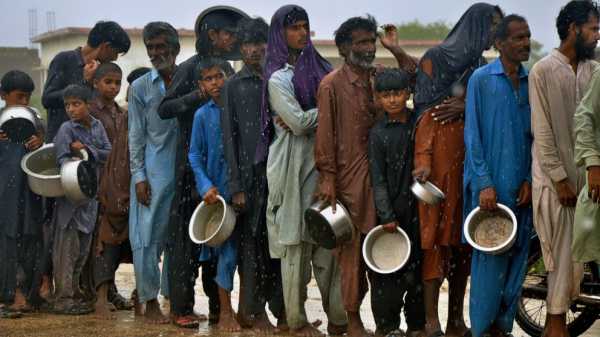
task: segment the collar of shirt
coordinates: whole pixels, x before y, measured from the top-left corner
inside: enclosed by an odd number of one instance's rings
[[[490,73],[496,75],[506,75],[501,61],[498,57],[490,66],[491,66]],[[519,73],[519,78],[522,79],[527,77],[528,76],[528,72],[522,64],[521,64],[518,71]]]
[[[369,82],[362,81],[359,75],[355,73],[347,63],[344,63],[343,67],[342,65],[342,70],[348,79],[350,83],[359,85],[364,86],[368,85]]]
[[[404,122],[396,120],[393,120],[389,118],[389,114],[387,112],[385,113],[384,114],[383,120],[386,126],[401,125],[407,124],[411,120],[413,113],[410,109],[406,108],[405,109],[407,113],[407,120]]]
[[[241,70],[240,70],[238,74],[239,78],[243,79],[248,78],[260,78],[260,76],[259,76],[254,72],[246,65],[245,64]]]
[[[74,120],[69,120],[70,123],[72,127],[76,128],[80,128],[83,129],[87,131],[88,129],[82,124],[78,122],[72,121]],[[99,122],[100,124],[100,121],[95,118],[90,114],[89,116],[91,120],[90,123],[90,130],[96,127]]]

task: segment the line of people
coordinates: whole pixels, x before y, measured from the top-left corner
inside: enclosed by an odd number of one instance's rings
[[[288,331],[297,336],[320,336],[319,322],[311,322],[306,312],[307,286],[314,274],[331,335],[369,336],[359,312],[369,288],[377,336],[507,336],[511,333],[526,270],[530,238],[534,228],[540,238],[548,282],[546,336],[567,336],[566,313],[579,292],[583,262],[600,260],[597,204],[600,199],[600,146],[597,139],[599,69],[593,58],[599,35],[600,8],[592,1],[571,1],[562,8],[555,23],[561,44],[529,71],[522,64],[529,59],[531,34],[525,17],[504,14],[500,7],[478,2],[468,9],[441,44],[429,50],[417,61],[400,47],[395,26],[385,25],[381,33],[374,17],[354,17],[343,22],[335,32],[335,43],[344,62],[337,70],[312,45],[308,12],[294,4],[277,9],[269,24],[226,5],[202,11],[196,22],[196,54],[176,66],[180,46],[177,30],[164,21],[146,24],[142,37],[153,69],[138,69],[129,76],[127,112],[114,102],[122,83],[122,70],[113,62],[132,45],[125,31],[115,22],[99,22],[90,32],[86,46],[57,54],[50,66],[42,100],[48,112],[48,127],[22,144],[12,143],[0,132],[1,194],[19,196],[0,202],[0,254],[6,262],[0,268],[0,307],[3,317],[14,317],[37,306],[61,314],[88,314],[113,319],[112,310],[134,308],[136,316],[152,324],[170,323],[192,329],[206,318],[224,333],[250,329],[265,333]],[[76,151],[87,151],[99,173],[98,197],[78,206],[65,198],[43,199],[31,192],[19,164],[24,154],[40,147],[43,139],[56,145],[58,165]],[[476,207],[493,211],[499,202],[511,208],[519,221],[516,241],[509,251],[497,256],[471,249],[461,234],[465,216]],[[400,226],[411,239],[412,249],[408,265],[391,275],[368,270],[360,252],[366,234],[379,224],[390,233]],[[346,206],[358,236],[332,251],[321,247],[310,237],[303,213],[316,199]],[[234,232],[218,249],[195,244],[188,235],[188,221],[199,202],[216,203],[221,197],[239,212]],[[34,83],[24,72],[12,71],[2,77],[0,91],[7,106],[28,105]],[[131,303],[119,295],[113,280],[120,262],[134,264],[136,288]],[[414,180],[433,183],[444,192],[446,200],[435,206],[418,201],[409,189]],[[203,289],[209,300],[208,317],[194,313],[195,285],[201,267]],[[438,313],[440,287],[445,278],[449,283],[448,321],[443,332]],[[398,60],[397,69],[374,66],[377,40]],[[240,298],[237,313],[230,298],[236,268],[240,278]],[[464,299],[470,274],[470,328],[464,323]],[[495,46],[500,56],[488,65],[482,53]],[[159,292],[169,301],[169,317],[160,310]],[[242,59],[243,67],[236,74],[229,61]],[[401,310],[405,313],[408,331],[400,331]],[[267,307],[278,322],[269,322]],[[414,109],[407,104],[412,94]]]

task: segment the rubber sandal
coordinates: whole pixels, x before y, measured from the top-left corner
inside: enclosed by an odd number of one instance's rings
[[[0,318],[5,319],[17,319],[22,317],[23,315],[21,312],[12,310],[9,309],[4,307],[0,307]]]
[[[194,317],[190,315],[185,315],[187,316],[182,316],[172,319],[172,323],[178,327],[182,328],[191,329],[195,329],[199,327],[199,323],[197,319]]]
[[[111,302],[115,307],[116,309],[120,311],[131,310],[134,306],[133,302],[128,300],[119,294],[117,294],[113,299]]]

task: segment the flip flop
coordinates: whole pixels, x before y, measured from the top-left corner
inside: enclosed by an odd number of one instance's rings
[[[117,295],[115,295],[111,302],[115,307],[117,310],[122,311],[127,310],[131,310],[134,306],[133,302],[128,300],[118,293]]]
[[[5,307],[0,307],[0,318],[5,319],[17,319],[22,317],[23,315],[21,312],[12,310]]]
[[[197,319],[194,317],[190,315],[185,315],[187,316],[182,316],[175,318],[172,319],[172,323],[178,327],[182,328],[191,329],[195,329],[199,327],[199,323]]]

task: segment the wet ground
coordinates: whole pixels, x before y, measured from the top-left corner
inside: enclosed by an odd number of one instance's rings
[[[117,319],[113,321],[107,321],[96,319],[91,316],[64,316],[44,314],[28,314],[23,318],[15,320],[0,320],[0,337],[156,337],[197,336],[219,336],[205,321],[201,324],[199,329],[194,330],[180,329],[170,325],[152,325],[134,320],[133,311],[121,311],[116,313]],[[322,309],[317,288],[313,281],[309,288],[309,298],[306,304],[308,315],[310,320],[320,319],[324,322],[320,329],[325,333],[326,325],[326,316]],[[117,274],[117,285],[121,293],[128,298],[134,286],[133,268],[129,265],[122,265]],[[196,287],[197,298],[195,310],[199,313],[207,314],[207,300],[202,291],[199,283]],[[365,321],[367,328],[374,330],[374,324],[367,294],[367,298],[361,309],[362,316]],[[600,319],[583,337],[600,337]],[[440,314],[444,314],[447,303],[447,292],[443,290],[440,302]],[[527,335],[515,324],[513,333],[514,337],[526,337]],[[233,334],[221,334],[234,337],[255,336],[251,331]],[[232,297],[233,303],[237,304],[237,292],[233,292]],[[445,323],[446,317],[442,315],[442,323]],[[464,309],[468,318],[468,308]],[[403,329],[407,328],[403,323]]]

